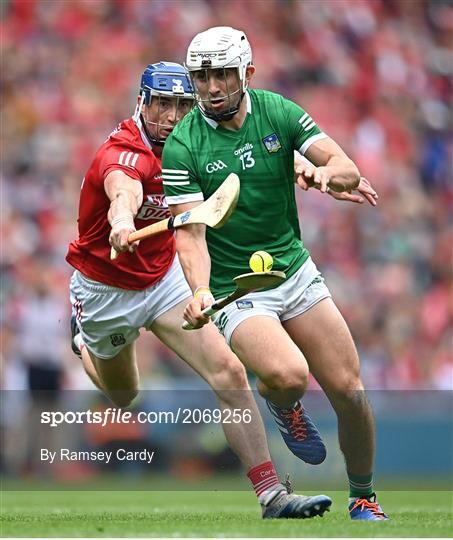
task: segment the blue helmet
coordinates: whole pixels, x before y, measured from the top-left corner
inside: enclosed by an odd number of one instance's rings
[[[150,105],[152,95],[160,95],[172,97],[181,97],[194,99],[193,92],[186,71],[182,65],[171,62],[159,62],[157,63],[148,65],[141,77],[140,94],[145,94],[144,104]]]
[[[142,117],[143,105],[150,107],[153,97],[157,97],[158,101],[158,111],[160,111],[161,99],[168,98],[176,99],[176,115],[181,117],[188,112],[193,105],[188,105],[186,100],[190,100],[194,103],[194,96],[186,70],[182,65],[171,62],[159,62],[157,63],[148,65],[141,77],[140,92],[140,99],[133,116],[135,122],[138,122],[141,116],[147,126],[151,126],[151,131],[147,130],[147,136],[154,144],[163,145],[168,135],[169,131],[173,129],[175,120],[171,125],[163,123],[158,119],[152,121],[147,118],[146,111]]]

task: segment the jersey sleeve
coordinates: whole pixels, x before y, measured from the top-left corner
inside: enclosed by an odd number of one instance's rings
[[[149,158],[140,149],[127,144],[113,144],[105,147],[100,156],[99,165],[99,177],[105,179],[110,172],[116,170],[120,170],[130,177],[141,182],[145,179],[148,172]]]
[[[311,116],[298,105],[291,101],[284,98],[283,103],[283,107],[285,111],[287,120],[287,124],[293,144],[293,149],[299,151],[303,156],[312,143],[328,137],[326,134],[320,130],[316,123]]]
[[[165,144],[162,159],[162,174],[164,191],[166,196],[166,200],[169,205],[176,204],[180,204],[197,201],[203,201],[204,197],[196,174],[194,162],[190,151],[186,144],[178,137],[171,134]]]

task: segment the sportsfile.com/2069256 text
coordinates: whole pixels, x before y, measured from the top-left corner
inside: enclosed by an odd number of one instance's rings
[[[183,408],[179,407],[170,411],[145,411],[133,412],[115,408],[110,408],[100,411],[45,411],[41,412],[41,424],[46,424],[53,428],[63,424],[96,424],[103,426],[114,423],[133,424],[203,424],[213,423],[220,424],[252,423],[251,409],[216,409]]]

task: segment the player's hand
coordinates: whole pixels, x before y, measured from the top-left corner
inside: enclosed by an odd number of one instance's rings
[[[316,167],[312,164],[307,161],[297,160],[295,163],[294,171],[295,175],[295,183],[297,183],[299,187],[305,191],[307,191],[310,187],[314,187],[314,176],[316,171]]]
[[[331,176],[329,168],[324,166],[316,167],[313,179],[315,188],[320,190],[322,194],[323,193],[329,192],[328,186]]]
[[[194,297],[185,308],[183,318],[195,329],[199,329],[210,321],[210,317],[203,314],[202,311],[214,303],[214,298],[208,288],[203,288],[203,291],[197,292],[196,290]]]
[[[377,205],[378,195],[369,181],[365,177],[360,177],[360,181],[357,189],[373,207]]]
[[[131,233],[135,231],[135,228],[125,227],[117,228],[113,227],[110,233],[109,240],[110,245],[119,253],[125,252],[129,252],[133,253],[137,248],[139,244],[139,240],[132,243],[128,243],[128,238]]]
[[[330,179],[330,173],[328,167],[316,167],[308,161],[297,161],[294,167],[295,177],[295,181],[305,192],[310,188],[315,188],[324,193],[329,191],[328,187],[328,183]]]
[[[337,200],[341,200],[361,204],[366,200],[373,206],[377,206],[378,194],[374,189],[369,181],[365,178],[361,176],[357,191],[362,195],[358,195],[348,191],[342,192],[336,192],[332,190],[328,190],[329,195],[330,195]]]

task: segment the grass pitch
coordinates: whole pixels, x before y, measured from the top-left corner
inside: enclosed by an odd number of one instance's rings
[[[387,522],[359,523],[351,521],[346,510],[347,492],[328,492],[334,501],[331,512],[320,518],[297,520],[262,520],[259,507],[252,492],[167,491],[163,492],[124,491],[4,491],[1,495],[1,537],[239,537],[449,537],[453,536],[452,511],[452,493],[445,491],[379,492],[379,499],[385,511],[392,519]]]

